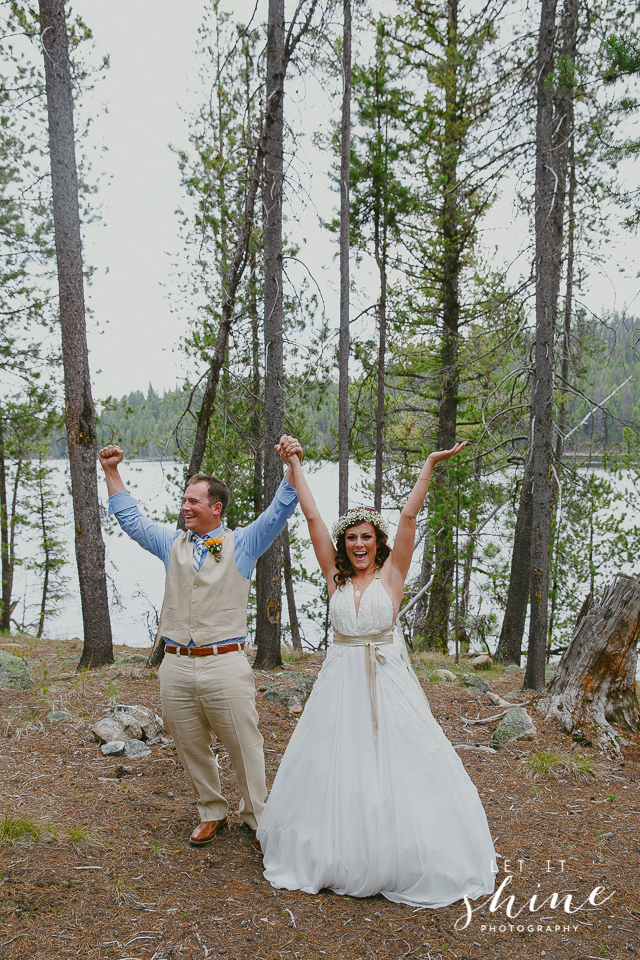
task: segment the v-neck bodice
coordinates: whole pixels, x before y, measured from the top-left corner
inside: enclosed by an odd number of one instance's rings
[[[347,636],[366,636],[390,629],[393,623],[393,602],[382,586],[378,573],[361,594],[358,613],[356,613],[353,583],[349,581],[334,592],[330,604],[331,621],[334,629]]]

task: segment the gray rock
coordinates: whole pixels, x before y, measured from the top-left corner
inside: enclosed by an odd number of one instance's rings
[[[493,661],[491,657],[487,654],[482,654],[472,659],[472,668],[475,670],[485,669],[489,669],[493,665]]]
[[[48,718],[50,722],[61,722],[69,719],[69,715],[63,711],[56,710],[51,712]]]
[[[126,740],[113,740],[101,745],[101,751],[104,756],[117,756],[122,755],[125,749]]]
[[[486,692],[490,691],[490,687],[488,683],[478,676],[474,674],[467,673],[462,675],[460,681],[464,686],[476,688],[482,692]]]
[[[267,701],[278,703],[287,708],[292,713],[300,713],[311,691],[317,675],[299,671],[282,671],[270,684],[262,684],[259,688]]]
[[[435,671],[435,675],[439,677],[442,680],[449,682],[453,682],[457,679],[455,674],[451,671],[444,668],[440,668]]]
[[[556,665],[545,665],[545,681],[552,679],[555,675],[557,667]]]
[[[114,740],[151,740],[158,736],[164,728],[161,718],[148,708],[137,705],[126,705],[121,704],[113,706],[104,718],[96,723],[91,729],[98,741],[103,742]]]
[[[31,671],[26,660],[13,654],[0,651],[0,689],[7,690],[25,690],[33,688],[35,684]]]
[[[148,655],[138,654],[132,654],[125,657],[119,658],[117,661],[118,665],[123,664],[146,664],[148,661]]]
[[[530,717],[524,707],[514,707],[507,712],[494,732],[492,739],[492,746],[498,749],[504,746],[511,741],[524,738],[529,738],[536,734],[536,729]]]
[[[92,727],[92,731],[97,740],[102,743],[113,741],[124,740],[132,738],[138,739],[142,739],[142,728],[135,718],[122,718],[108,715],[100,720]]]
[[[151,754],[151,751],[143,741],[132,739],[125,741],[124,754],[125,758],[136,758],[146,756]]]
[[[505,699],[510,700],[519,699],[522,695],[522,690],[514,690],[509,692],[505,695]]]
[[[508,664],[505,669],[505,674],[515,674],[524,673],[524,668],[516,664]]]

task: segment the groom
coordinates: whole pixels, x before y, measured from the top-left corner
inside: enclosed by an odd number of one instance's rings
[[[202,473],[189,478],[181,504],[186,531],[174,531],[143,516],[120,476],[118,467],[124,456],[122,449],[111,444],[99,452],[109,495],[109,515],[113,514],[126,534],[165,563],[166,577],[161,626],[166,655],[159,669],[160,691],[163,719],[172,736],[182,764],[197,797],[200,822],[190,836],[192,846],[208,845],[227,821],[228,803],[222,795],[217,760],[211,749],[211,733],[218,736],[228,752],[241,798],[239,814],[252,832],[256,848],[260,850],[255,833],[267,797],[263,740],[258,728],[253,673],[245,654],[247,599],[256,562],[282,531],[298,503],[295,489],[284,478],[271,504],[251,525],[230,531],[221,526],[230,495],[223,481]],[[302,448],[295,438],[287,438],[288,455],[302,454]]]

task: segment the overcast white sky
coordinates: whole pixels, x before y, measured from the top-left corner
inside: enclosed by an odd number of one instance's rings
[[[173,265],[180,250],[175,210],[183,201],[176,158],[168,145],[183,146],[187,141],[186,119],[180,107],[188,107],[197,83],[194,52],[204,5],[203,0],[76,0],[74,7],[92,29],[99,54],[109,54],[111,65],[86,107],[95,116],[90,139],[96,151],[93,169],[104,171],[99,194],[103,223],[86,228],[86,259],[97,270],[87,297],[95,318],[90,323],[90,349],[96,399],[145,388],[150,381],[157,390],[172,388],[184,373],[184,360],[175,347],[186,328],[186,310],[171,311],[166,291],[175,282]],[[589,301],[590,309],[620,307],[637,297],[635,242],[626,235],[610,252],[606,273],[593,283]],[[331,260],[331,240],[317,224],[317,212],[311,208],[302,219],[307,242],[303,255],[322,282],[329,315],[335,318],[337,267]],[[515,223],[512,194],[507,190],[495,208],[486,233],[487,242],[500,246],[499,258],[511,255],[526,237],[527,223]],[[310,154],[302,163],[316,207],[327,217],[336,200],[323,169],[314,174],[315,158]],[[306,91],[301,89],[298,103],[288,105],[295,123],[314,130],[319,105],[305,101]],[[233,6],[237,17],[247,23],[254,7],[254,0],[236,0]],[[257,23],[265,19],[267,0],[258,0]],[[618,271],[624,266],[630,276],[625,280]]]

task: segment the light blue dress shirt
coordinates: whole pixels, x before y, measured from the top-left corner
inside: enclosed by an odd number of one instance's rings
[[[245,527],[234,529],[234,547],[236,564],[240,574],[248,580],[252,578],[257,560],[264,553],[283,530],[289,517],[293,514],[298,501],[296,491],[283,479],[271,503],[256,520]],[[129,491],[121,491],[109,497],[109,516],[114,515],[124,532],[147,551],[162,560],[167,571],[172,545],[181,531],[171,528],[145,517],[140,511],[138,503]],[[205,536],[215,538],[222,535],[223,527],[219,526],[216,530],[211,531]],[[246,638],[229,638],[224,643],[241,641]]]

